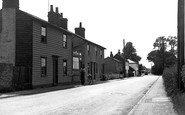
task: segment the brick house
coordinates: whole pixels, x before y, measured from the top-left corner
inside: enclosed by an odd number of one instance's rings
[[[58,13],[58,7],[54,13],[52,4],[48,13],[48,22],[37,17],[33,15],[20,10],[19,7],[19,0],[3,0],[3,7],[0,13],[0,32],[1,37],[0,42],[0,59],[0,69],[3,64],[8,65],[8,70],[14,67],[22,67],[31,68],[31,72],[26,82],[33,87],[48,85],[49,86],[54,86],[59,84],[74,83],[80,81],[80,70],[82,66],[86,68],[86,74],[91,73],[94,79],[99,80],[104,71],[104,47],[85,39],[85,30],[80,22],[80,27],[75,28],[75,33],[71,32],[67,29],[67,18],[63,18],[63,15]],[[9,84],[13,83],[14,72],[10,71],[13,73],[9,77]],[[2,79],[6,77],[2,71],[0,75]]]

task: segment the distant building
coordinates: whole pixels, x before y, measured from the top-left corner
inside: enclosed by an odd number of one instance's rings
[[[115,56],[111,53],[113,52],[111,52],[110,57],[105,58],[105,73],[106,75],[113,74],[116,76],[121,75],[123,78],[124,76],[124,70],[126,74],[125,76],[129,75],[128,74],[128,66],[127,68],[128,64],[128,61],[124,59],[124,58],[119,51]]]
[[[138,63],[133,61],[129,59],[128,58],[129,66],[130,70],[129,68],[130,74],[133,73],[133,76],[138,76],[139,74],[139,67]]]
[[[63,17],[63,13],[59,14],[58,7],[55,12],[52,5],[50,6],[50,10],[48,13],[48,22],[41,19],[33,15],[20,10],[19,7],[19,0],[3,0],[3,6],[0,12],[0,33],[1,37],[0,42],[0,68],[7,68],[0,71],[1,76],[4,81],[0,80],[0,85],[5,83],[4,87],[10,87],[14,84],[21,84],[14,81],[18,79],[22,79],[21,85],[29,85],[29,87],[45,86],[54,86],[60,84],[65,84],[79,82],[80,80],[80,68],[85,67],[86,71],[86,75],[85,79],[87,82],[87,74],[92,74],[94,80],[99,80],[104,73],[104,47],[85,39],[85,29],[83,28],[81,22],[79,27],[75,29],[75,33],[70,32],[67,25],[68,19]],[[25,73],[21,74],[21,78],[13,69],[18,71],[18,73]],[[5,74],[8,70],[10,74]],[[24,70],[28,70],[26,74]]]

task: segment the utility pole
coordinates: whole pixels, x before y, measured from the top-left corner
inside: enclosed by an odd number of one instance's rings
[[[177,33],[178,37],[178,87],[181,91],[183,87],[183,84],[181,74],[182,66],[184,63],[184,31],[185,33],[184,28],[184,15],[185,17],[184,12],[185,14],[184,9],[184,0],[178,0],[178,35]]]
[[[124,57],[123,66],[123,71],[124,77],[127,77],[126,72],[126,63],[125,52],[124,48],[125,50],[125,39],[123,39],[123,59]]]

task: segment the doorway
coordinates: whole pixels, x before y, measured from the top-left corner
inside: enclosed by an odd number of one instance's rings
[[[56,86],[58,83],[58,57],[57,56],[53,56],[53,86]]]

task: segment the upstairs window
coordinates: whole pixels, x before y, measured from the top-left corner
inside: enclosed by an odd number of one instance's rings
[[[47,63],[46,65],[47,61],[47,58],[45,57],[41,57],[41,77],[45,77],[47,73]]]
[[[47,38],[46,40],[47,36],[46,38],[47,34],[47,30],[45,26],[42,26],[41,29],[41,41],[42,43],[46,43],[47,42]]]
[[[101,49],[100,52],[100,56],[103,57],[103,53]]]
[[[95,53],[97,57],[97,47],[95,47]]]
[[[63,34],[63,47],[66,48],[67,48],[67,35]]]
[[[90,45],[88,43],[87,48],[87,52],[89,56],[90,54]]]

